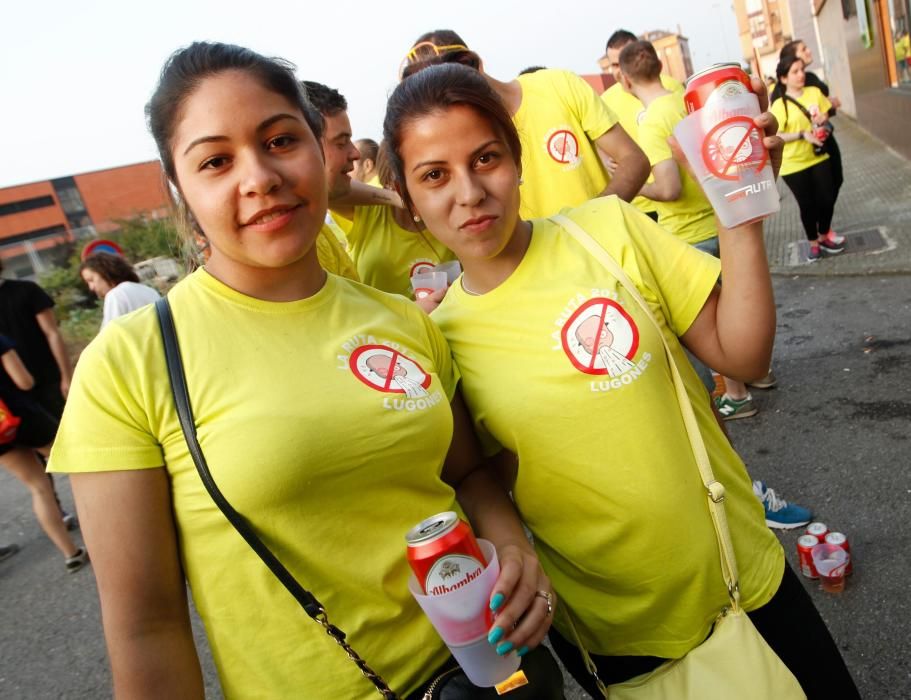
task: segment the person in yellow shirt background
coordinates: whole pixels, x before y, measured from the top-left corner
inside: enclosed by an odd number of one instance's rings
[[[616,82],[602,94],[601,98],[612,112],[616,115],[620,124],[636,143],[641,146],[638,137],[638,127],[639,119],[645,108],[641,101],[623,86],[619,61],[620,52],[625,46],[638,40],[635,34],[625,29],[619,29],[610,36],[606,44],[605,53],[609,71]],[[641,195],[637,195],[631,203],[656,221],[658,216],[653,203]],[[662,86],[669,92],[683,94],[683,85],[673,77],[663,73],[660,76]],[[606,166],[612,177],[616,168],[616,163],[606,155]],[[648,182],[652,182],[653,178],[650,173]]]
[[[548,216],[567,206],[575,206],[597,196],[615,194],[628,202],[636,195],[648,174],[648,164],[642,152],[590,86],[576,74],[559,69],[544,69],[521,75],[508,83],[498,80],[487,74],[480,56],[468,48],[464,40],[452,30],[436,30],[421,35],[406,55],[401,76],[406,78],[425,67],[439,63],[458,62],[478,70],[506,105],[522,140],[523,154],[522,215],[526,217]],[[616,175],[610,179],[598,153],[599,148],[617,163]]]
[[[807,262],[816,262],[824,255],[836,255],[844,251],[844,238],[833,232],[832,222],[838,191],[829,156],[823,149],[823,130],[829,119],[828,113],[833,105],[817,87],[806,86],[805,63],[795,55],[788,55],[781,59],[775,70],[783,95],[772,103],[771,110],[778,120],[781,136],[785,142],[781,176],[795,197],[799,208],[801,221],[809,244]]]
[[[838,650],[797,575],[786,565],[779,541],[766,527],[745,469],[714,418],[705,391],[681,352],[684,343],[706,362],[743,378],[765,371],[775,335],[774,305],[760,222],[720,232],[722,262],[682,242],[616,196],[597,198],[562,213],[569,221],[520,217],[521,141],[504,103],[476,72],[458,64],[433,66],[400,83],[390,98],[383,132],[404,201],[459,258],[465,271],[432,316],[448,340],[461,374],[464,396],[487,455],[498,464],[562,603],[550,639],[571,673],[593,697],[601,697],[572,639],[571,619],[605,683],[621,682],[683,656],[707,638],[719,609],[730,602],[720,571],[717,544],[665,350],[665,340],[686,386],[682,402],[691,401],[717,477],[726,487],[726,507],[741,577],[739,587],[744,609],[811,697],[857,696]],[[572,235],[573,224],[581,227],[620,264],[645,304]],[[780,140],[768,136],[765,145],[780,154]],[[774,122],[764,113],[756,125],[764,129]],[[731,279],[722,286],[716,285],[721,268]]]
[[[354,180],[377,187],[382,187],[377,171],[377,160],[379,149],[379,144],[374,140],[367,138],[362,138],[355,141],[355,145],[360,155],[359,159],[355,161],[353,170],[350,177]]]

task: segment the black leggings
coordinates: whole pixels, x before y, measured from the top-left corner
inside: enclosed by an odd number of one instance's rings
[[[838,190],[834,177],[831,158],[798,172],[782,176],[785,182],[794,195],[799,207],[801,220],[808,240],[812,242],[830,230]]]
[[[773,598],[764,606],[748,614],[752,622],[768,644],[797,678],[809,700],[838,698],[842,700],[850,700],[861,697],[835,643],[799,578],[786,563],[782,583]],[[616,657],[591,655],[600,676],[605,683],[618,683],[654,669],[665,660],[654,657]],[[549,638],[554,649],[567,669],[581,686],[594,698],[601,697],[593,678],[588,672],[577,647],[551,628]]]

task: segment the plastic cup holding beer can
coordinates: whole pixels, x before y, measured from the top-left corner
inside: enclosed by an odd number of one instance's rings
[[[495,548],[488,540],[478,539],[477,541],[488,564],[477,576],[448,592],[436,595],[425,595],[416,577],[412,573],[408,583],[409,589],[471,682],[478,687],[491,687],[505,680],[519,668],[521,660],[516,654],[498,655],[494,647],[486,640],[492,620],[489,604],[491,595],[500,571]]]
[[[449,286],[461,275],[462,269],[459,261],[455,260],[438,264],[433,268],[434,272],[445,272],[447,276],[447,282]]]
[[[813,564],[819,576],[822,589],[830,593],[838,593],[844,591],[845,581],[845,573],[850,557],[848,553],[839,546],[825,543],[815,545],[812,550]]]
[[[767,150],[762,141],[764,134],[752,121],[760,114],[758,97],[747,91],[712,100],[680,121],[674,129],[674,134],[696,178],[724,227],[730,228],[761,219],[780,210],[779,198]]]
[[[428,296],[438,289],[448,289],[447,273],[444,271],[422,272],[411,277],[411,283],[416,299],[422,299]]]

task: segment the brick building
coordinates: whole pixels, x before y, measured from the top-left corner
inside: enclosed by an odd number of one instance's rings
[[[118,228],[117,221],[141,215],[156,217],[167,215],[166,195],[162,183],[160,166],[157,161],[141,163],[4,188],[0,188],[0,254],[4,267],[4,277],[31,277],[59,259],[65,245],[86,238],[101,236]]]

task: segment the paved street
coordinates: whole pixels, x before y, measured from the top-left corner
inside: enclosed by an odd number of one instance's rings
[[[857,252],[810,266],[792,264],[791,244],[803,239],[792,197],[785,195],[782,213],[766,227],[778,306],[778,329],[774,365],[780,384],[775,390],[753,392],[761,413],[756,417],[730,424],[732,438],[754,477],[764,479],[784,497],[813,508],[818,518],[850,536],[857,569],[843,595],[825,595],[814,582],[804,581],[838,643],[865,699],[911,698],[911,616],[904,578],[911,575],[906,532],[911,519],[911,473],[908,468],[911,407],[911,170],[910,166],[842,117],[837,131],[845,158],[847,181],[836,213],[835,228],[847,234],[874,229],[883,233],[886,250]],[[58,554],[36,526],[25,489],[0,469],[0,544],[15,541],[23,550],[0,567],[0,699],[104,698],[111,693],[92,570],[67,575]],[[797,532],[780,535],[790,561],[794,563]],[[210,698],[220,697],[211,663],[205,663]],[[69,508],[72,504],[67,479],[59,479],[61,495]],[[576,689],[569,698],[587,698]],[[205,651],[205,641],[198,631],[199,646]]]

